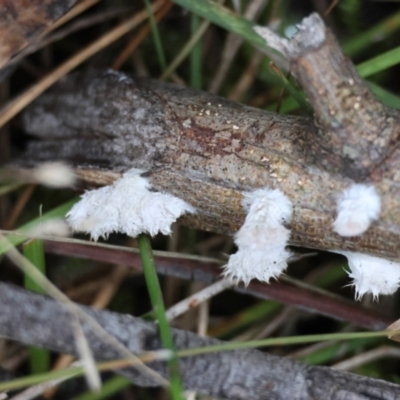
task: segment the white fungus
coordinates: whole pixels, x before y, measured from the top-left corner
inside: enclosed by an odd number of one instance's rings
[[[342,192],[337,202],[337,216],[333,226],[335,232],[344,237],[356,236],[363,234],[374,220],[378,219],[381,208],[381,202],[380,197],[373,185],[357,184],[353,184]]]
[[[73,171],[69,166],[64,163],[60,162],[46,162],[41,164],[33,170],[33,179],[39,183],[54,188],[62,188],[66,187],[71,186],[75,183],[76,177]]]
[[[374,300],[377,300],[379,295],[389,295],[395,293],[400,285],[400,264],[396,262],[377,257],[355,252],[345,251],[334,251],[347,257],[351,272],[348,273],[349,277],[353,279],[352,285],[355,289],[355,296],[356,300],[360,300],[364,294],[368,293],[372,294]]]
[[[84,193],[78,203],[74,205],[67,215],[67,221],[74,231],[88,232],[95,241],[100,237],[106,237],[113,232],[124,233],[134,238],[141,233],[147,233],[153,236],[160,232],[165,235],[171,234],[171,226],[182,214],[195,212],[194,208],[182,200],[167,193],[154,192],[149,190],[151,186],[147,179],[140,176],[143,171],[132,169],[111,185]]]
[[[242,281],[247,285],[253,278],[267,282],[272,278],[276,278],[287,268],[287,260],[291,253],[285,249],[291,232],[284,227],[283,223],[290,220],[292,212],[292,202],[278,189],[259,189],[252,192],[246,193],[242,202],[243,207],[248,211],[244,224],[236,234],[234,239],[238,249],[237,253],[230,256],[228,264],[224,266],[224,275],[233,280]]]
[[[36,237],[48,236],[63,237],[67,237],[71,235],[71,230],[65,220],[61,218],[52,218],[52,219],[40,222],[39,224],[32,229],[28,231],[29,235]]]

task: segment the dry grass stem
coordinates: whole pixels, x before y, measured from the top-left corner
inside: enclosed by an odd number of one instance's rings
[[[217,70],[208,88],[208,91],[215,94],[218,93],[224,81],[236,55],[239,49],[243,42],[243,39],[233,33],[229,33],[226,40],[221,56],[221,61]],[[260,11],[262,10],[266,3],[266,0],[253,0],[248,6],[244,13],[244,16],[246,19],[253,20]]]
[[[20,215],[23,211],[24,210],[26,205],[31,197],[37,185],[33,184],[29,184],[24,190],[19,197],[17,201],[12,209],[10,214],[8,218],[4,224],[4,228],[7,229],[12,229],[17,221]]]
[[[69,21],[73,19],[85,11],[99,2],[101,0],[83,0],[85,1],[81,1],[77,4],[66,14],[53,24],[52,26],[47,33],[54,30],[63,25]]]
[[[117,57],[112,65],[112,69],[119,70],[129,57],[137,48],[147,36],[151,31],[151,26],[148,22],[141,29],[129,42],[126,46],[120,53]],[[170,10],[174,4],[168,0],[163,5],[154,15],[155,22],[160,22]]]
[[[235,283],[228,279],[222,279],[183,300],[176,304],[166,311],[166,315],[168,320],[170,321],[174,319],[178,316],[197,306],[206,301],[217,294],[235,285]]]
[[[96,282],[97,288],[101,287],[91,305],[94,309],[95,308],[101,309],[107,306],[118,289],[125,278],[129,273],[129,269],[123,266],[117,266],[109,275],[102,279],[102,282]],[[68,355],[61,355],[57,360],[55,364],[53,369],[56,370],[68,367],[72,363],[74,358]],[[45,396],[47,398],[52,398],[57,390],[57,385],[54,385],[53,387],[46,391]]]
[[[241,77],[228,95],[228,99],[234,101],[240,101],[244,95],[253,83],[256,78],[257,73],[262,61],[264,57],[264,54],[258,51],[256,51],[249,62],[243,73],[242,73]]]
[[[363,365],[379,359],[388,357],[393,358],[400,358],[400,348],[393,346],[387,346],[385,345],[362,353],[348,359],[332,365],[332,368],[343,370],[351,370],[362,366]]]

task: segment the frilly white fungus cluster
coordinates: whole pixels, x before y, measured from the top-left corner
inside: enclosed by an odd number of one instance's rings
[[[372,221],[378,219],[381,208],[381,202],[380,197],[373,185],[357,184],[353,184],[342,192],[337,202],[337,212],[338,214],[333,226],[334,231],[343,237],[347,237],[360,235],[368,229]]]
[[[355,289],[355,294],[356,300],[360,300],[364,294],[369,293],[373,294],[373,299],[376,301],[379,295],[387,295],[395,293],[400,285],[400,264],[396,262],[360,253],[345,251],[335,251],[338,253],[342,254],[347,257],[349,266],[351,270],[349,273],[349,277],[353,279],[353,285]]]
[[[183,213],[194,213],[194,208],[182,200],[169,194],[150,191],[150,182],[139,175],[143,172],[133,168],[111,185],[95,190],[84,193],[78,203],[74,205],[67,215],[67,221],[74,231],[88,232],[95,241],[100,237],[106,237],[113,232],[124,233],[132,237],[136,237],[141,233],[148,233],[153,236],[160,232],[165,235],[171,234],[171,226]]]
[[[283,223],[290,220],[292,212],[292,202],[278,189],[260,189],[245,194],[242,203],[243,207],[248,211],[244,224],[236,234],[234,239],[238,249],[237,253],[230,256],[228,264],[224,266],[224,275],[233,280],[242,281],[247,285],[253,278],[268,282],[272,278],[276,278],[287,268],[287,260],[290,254],[285,248],[291,232],[284,227]]]

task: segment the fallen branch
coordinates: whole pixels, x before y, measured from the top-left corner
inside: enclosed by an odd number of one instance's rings
[[[328,400],[343,398],[373,398],[377,400],[393,400],[400,399],[400,386],[383,381],[334,370],[326,367],[313,366],[267,354],[256,350],[233,350],[180,358],[180,371],[185,388],[221,398],[232,399],[303,399],[301,400],[323,398]],[[28,344],[44,347],[55,351],[76,355],[70,316],[64,306],[55,301],[6,284],[0,283],[0,335]],[[159,349],[160,345],[156,325],[131,316],[97,310],[81,306],[83,310],[98,322],[104,329],[136,354]],[[92,326],[81,320],[82,326],[96,360],[111,360],[119,357],[119,352],[102,341]],[[174,329],[173,334],[177,349],[196,348],[223,343],[215,339],[202,337],[190,332]],[[151,386],[148,376],[144,377],[134,368],[125,368],[118,371],[139,386]],[[162,376],[168,376],[166,363],[156,362],[149,365]]]
[[[400,121],[399,112],[385,107],[377,101],[356,73],[353,65],[343,55],[337,43],[318,17],[312,16],[301,25],[300,33],[289,43],[280,38],[281,48],[306,91],[315,110],[315,119],[269,113],[227,101],[209,94],[160,82],[133,78],[113,71],[71,75],[38,100],[26,111],[24,119],[26,132],[42,139],[31,143],[20,165],[33,166],[39,162],[60,159],[66,160],[74,166],[85,187],[108,184],[129,168],[139,168],[145,171],[154,188],[171,193],[195,207],[197,214],[183,217],[182,222],[201,229],[231,234],[237,231],[243,222],[245,215],[240,203],[243,191],[262,187],[279,188],[294,204],[290,244],[325,250],[350,250],[393,258],[399,258],[400,214],[396,211],[400,194],[399,178],[400,156],[397,149]],[[382,207],[380,218],[363,235],[349,239],[341,237],[332,230],[338,193],[353,183],[353,179],[372,182],[380,196]],[[317,40],[305,46],[305,41],[315,29]]]

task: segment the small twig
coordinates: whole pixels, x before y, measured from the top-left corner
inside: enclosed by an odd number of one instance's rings
[[[339,0],[332,0],[331,3],[324,13],[324,17],[328,16],[335,6],[338,4]]]
[[[75,309],[73,312],[75,316],[72,320],[74,336],[75,343],[78,355],[84,369],[85,373],[85,377],[87,384],[91,391],[98,392],[101,390],[101,386],[102,384],[99,372],[97,369],[94,357],[87,339],[84,333],[77,313]]]
[[[71,20],[85,11],[89,8],[98,3],[101,0],[84,0],[86,1],[81,1],[72,8],[68,13],[63,16],[52,25],[46,33],[47,33],[56,29]]]
[[[268,337],[275,331],[283,324],[290,320],[287,318],[289,317],[293,314],[294,308],[290,306],[287,306],[274,318],[259,332],[255,335],[253,339],[260,339]]]
[[[12,229],[21,213],[24,209],[27,203],[31,197],[33,193],[36,188],[36,184],[29,184],[24,190],[19,197],[12,210],[9,216],[4,225],[5,230],[6,229]]]
[[[206,336],[208,328],[209,322],[209,300],[208,300],[199,305],[199,310],[197,332],[200,336]]]
[[[205,288],[183,300],[176,304],[166,311],[166,316],[169,322],[178,316],[199,305],[208,300],[212,297],[221,292],[231,287],[236,283],[228,279],[222,279]]]

